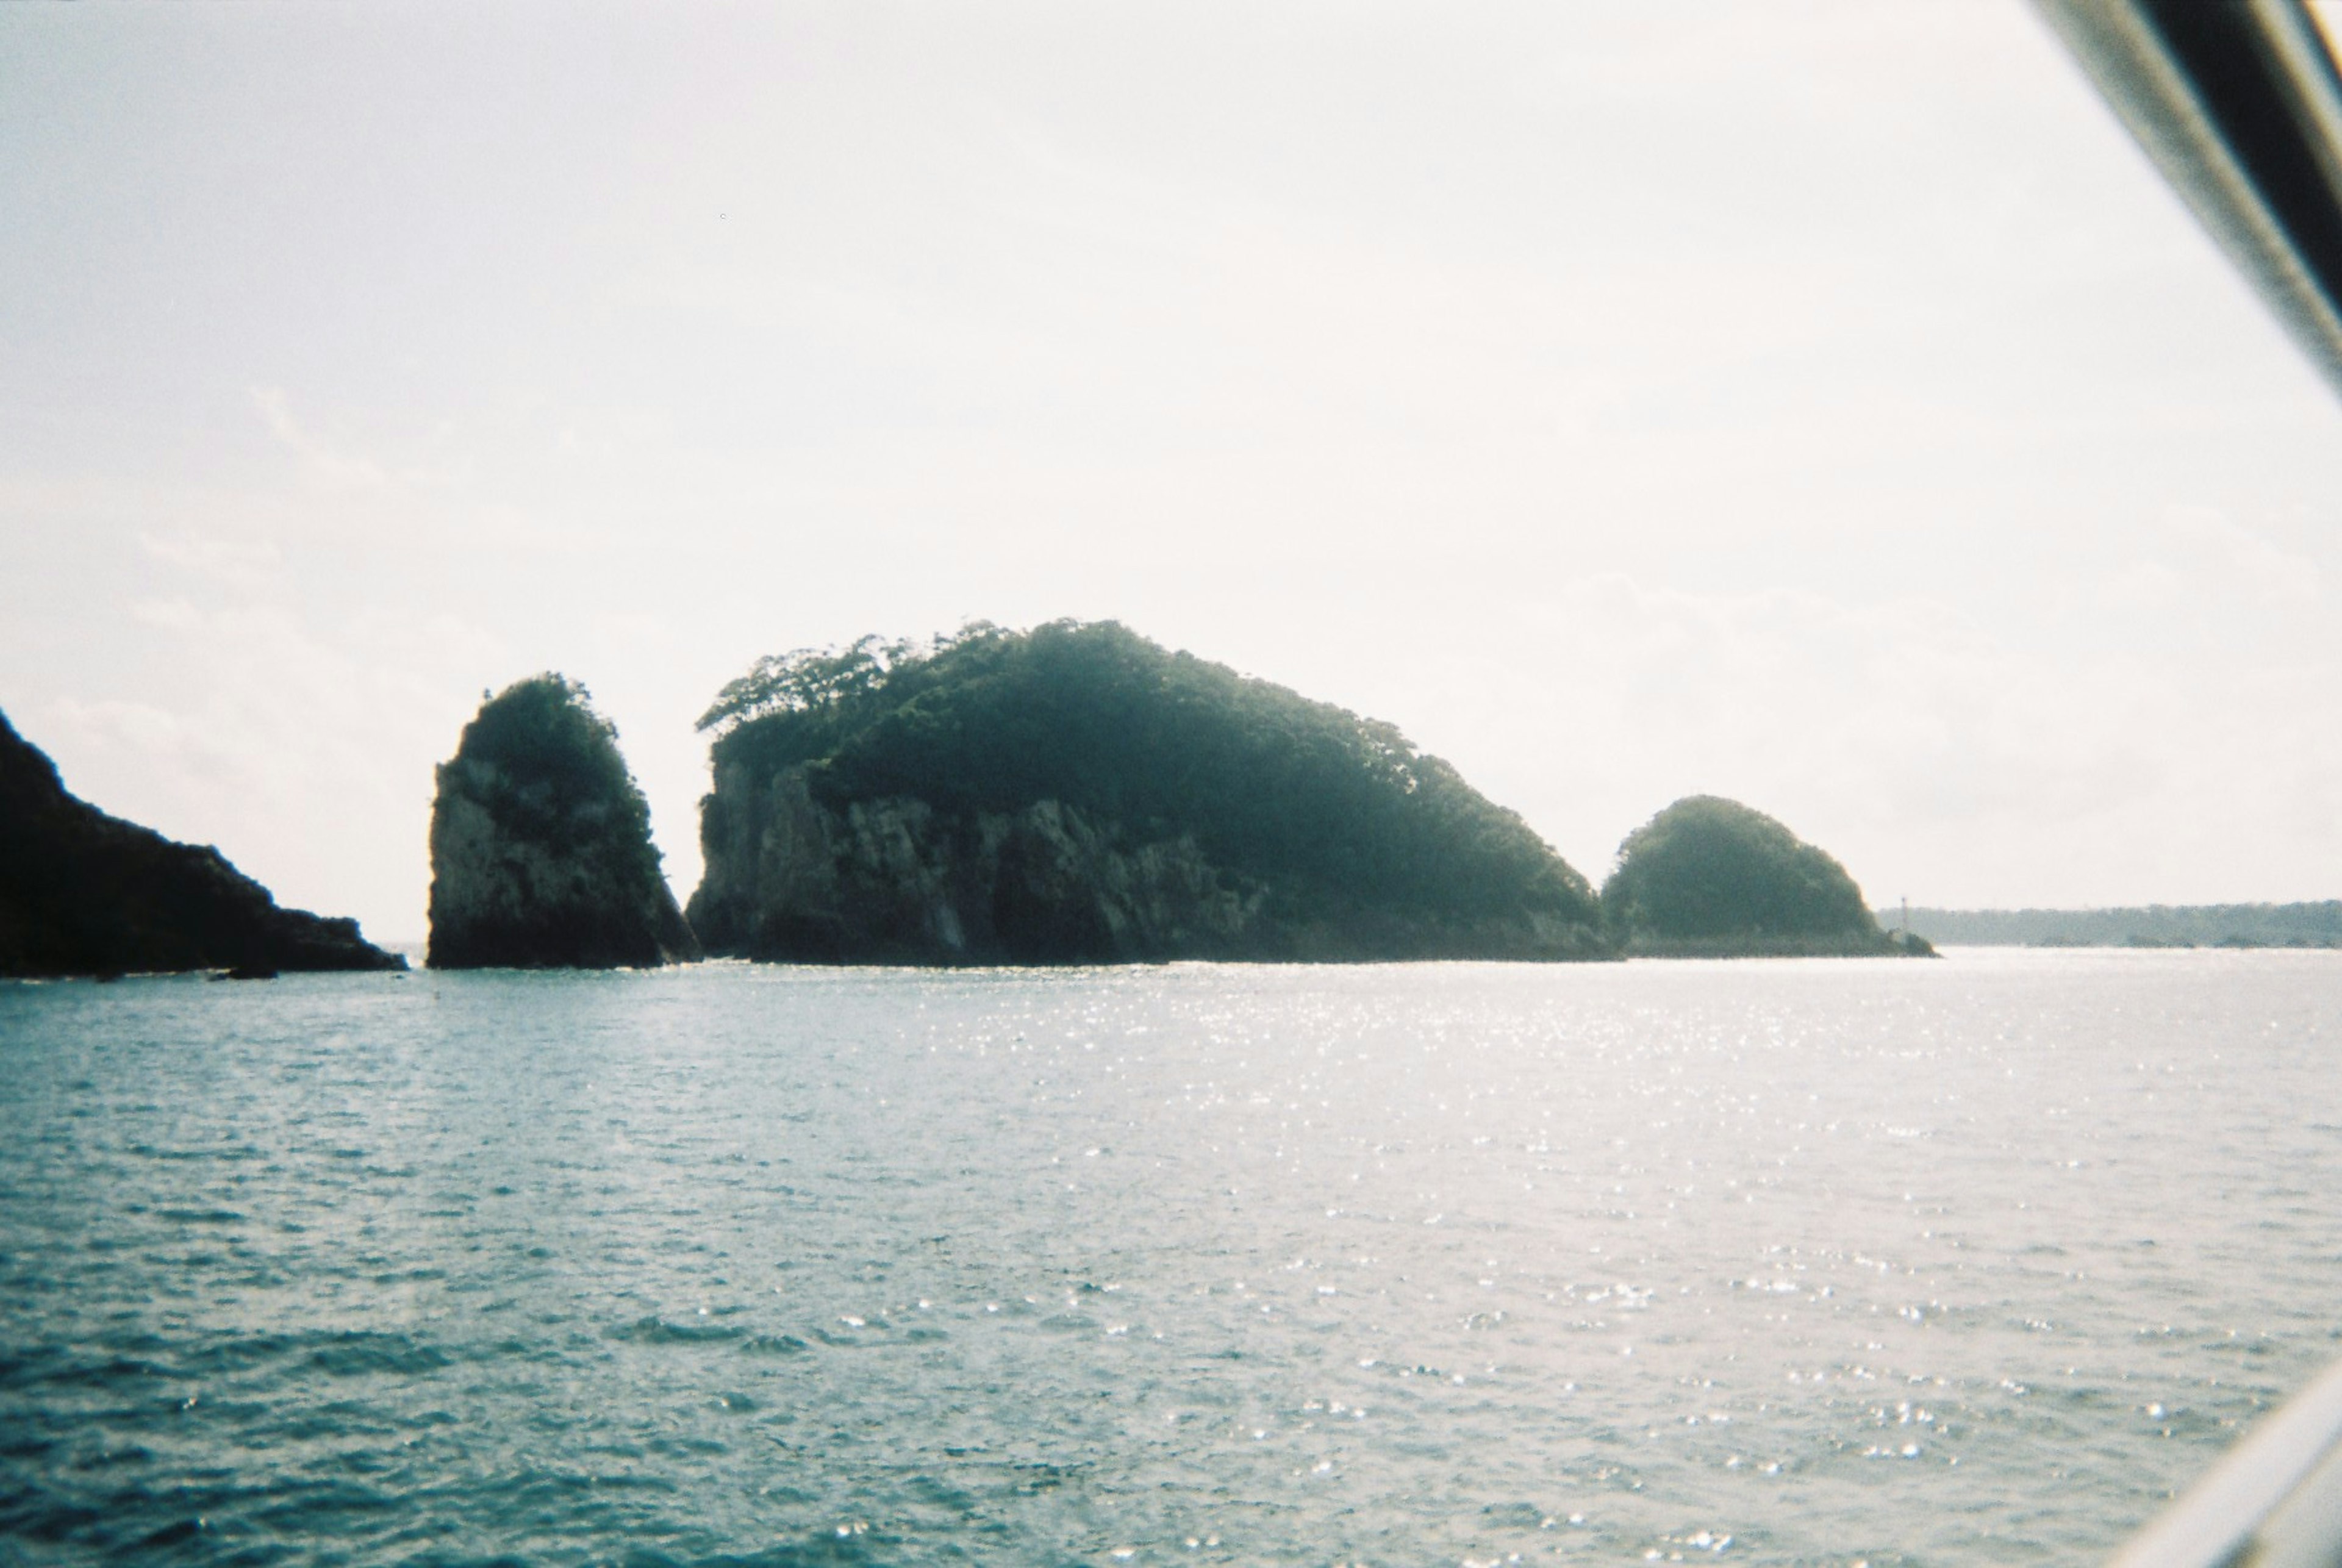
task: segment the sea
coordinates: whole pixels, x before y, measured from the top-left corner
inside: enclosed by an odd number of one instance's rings
[[[1592,965],[1173,966],[955,973],[711,964],[659,972],[184,978],[0,985],[0,1563],[620,1565],[1748,1563],[1994,1565],[2097,1562],[2342,1345],[2342,953],[1954,950],[1942,961],[1643,962]]]

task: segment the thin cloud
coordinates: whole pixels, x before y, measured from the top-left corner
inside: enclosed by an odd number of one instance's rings
[[[310,434],[293,417],[285,393],[280,388],[254,386],[248,392],[267,429],[277,442],[301,457],[311,474],[333,488],[378,488],[390,482],[385,469],[369,458],[349,454]]]

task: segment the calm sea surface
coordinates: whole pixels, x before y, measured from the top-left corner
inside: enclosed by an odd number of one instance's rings
[[[660,974],[441,974],[0,986],[0,1561],[399,1563],[1498,1563],[1555,1561],[1983,1564],[2094,1562],[2262,1411],[2342,1349],[2342,954],[1966,953],[1947,961],[1146,969],[948,974],[709,966]]]

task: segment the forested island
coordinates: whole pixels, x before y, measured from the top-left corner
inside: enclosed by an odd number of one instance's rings
[[[1734,801],[1705,795],[1687,797],[1668,806],[1626,839],[1600,895],[1609,929],[1626,953],[1655,956],[1835,955],[1933,954],[1926,941],[1882,930],[1851,876],[1833,856],[1797,837],[1778,821]]]
[[[213,970],[242,978],[265,978],[284,971],[376,971],[405,968],[405,960],[364,941],[355,921],[280,908],[267,889],[230,864],[215,847],[185,844],[109,814],[68,793],[53,762],[0,715],[0,977],[66,977]]]
[[[924,647],[866,638],[848,648],[768,657],[725,690],[699,723],[713,734],[714,789],[702,804],[706,875],[688,909],[710,953],[770,960],[945,964],[1098,963],[1182,959],[1334,961],[1447,958],[1588,959],[1612,955],[1593,888],[1513,813],[1492,804],[1394,728],[1149,641],[1118,624],[1062,622],[1018,633],[979,624]]]

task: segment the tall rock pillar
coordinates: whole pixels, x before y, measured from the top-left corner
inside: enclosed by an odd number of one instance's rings
[[[648,808],[617,750],[615,727],[594,710],[584,686],[549,673],[516,683],[485,703],[462,734],[455,755],[438,768],[431,831],[432,882],[427,964],[432,967],[610,968],[696,961],[701,950],[667,885],[650,835]]]

